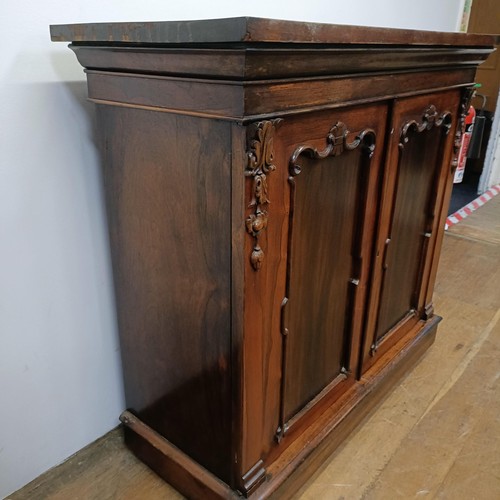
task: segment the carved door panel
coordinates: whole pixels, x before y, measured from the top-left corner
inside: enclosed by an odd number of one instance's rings
[[[461,91],[455,90],[432,95],[409,98],[395,102],[392,120],[392,132],[385,175],[380,228],[374,262],[373,287],[371,297],[364,352],[365,368],[372,364],[377,355],[385,351],[416,325],[418,321],[426,319],[432,312],[432,306],[426,299],[429,282],[431,257],[444,229],[440,224],[445,183],[450,182],[451,158],[457,110]]]
[[[289,200],[286,287],[281,316],[282,360],[280,415],[277,436],[278,441],[302,419],[343,392],[353,381],[356,373],[362,329],[364,304],[369,276],[369,263],[374,236],[374,224],[379,196],[379,171],[386,124],[386,105],[374,105],[369,107],[333,111],[314,118],[314,122],[284,122],[280,135],[287,142]]]

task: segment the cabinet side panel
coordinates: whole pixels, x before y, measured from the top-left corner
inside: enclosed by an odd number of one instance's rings
[[[98,106],[105,170],[105,178],[127,406],[147,424],[209,470],[229,483],[231,431],[230,318],[230,133],[228,123],[137,109]]]

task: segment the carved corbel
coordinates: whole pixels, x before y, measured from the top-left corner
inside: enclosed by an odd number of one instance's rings
[[[252,266],[255,270],[259,270],[262,265],[264,257],[264,253],[259,243],[259,237],[262,231],[267,227],[268,221],[268,213],[267,208],[270,203],[268,192],[267,175],[276,168],[274,164],[274,152],[273,141],[275,130],[281,123],[283,119],[276,119],[258,122],[253,124],[248,127],[249,142],[249,149],[247,153],[247,165],[245,171],[245,176],[253,178],[252,194],[252,198],[248,208],[252,208],[252,213],[247,217],[245,222],[247,231],[254,239],[254,245],[250,258]]]

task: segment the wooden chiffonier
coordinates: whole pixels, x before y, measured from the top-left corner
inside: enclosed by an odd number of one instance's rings
[[[122,351],[127,410],[121,415],[129,447],[148,465],[189,498],[287,497],[311,474],[432,343],[440,318],[433,313],[432,296],[457,153],[477,65],[493,50],[493,36],[368,28],[247,18],[198,21],[61,25],[51,27],[53,41],[68,41],[87,73],[89,98],[95,103],[105,182]]]

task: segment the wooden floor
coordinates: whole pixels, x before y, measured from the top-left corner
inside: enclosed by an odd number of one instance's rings
[[[423,359],[371,416],[295,496],[300,500],[403,499],[414,498],[500,500],[500,195],[462,222],[452,227],[446,235],[435,297],[435,310],[445,318],[439,327],[437,341]],[[30,499],[142,499],[178,499],[182,497],[141,464],[124,448],[119,431],[115,430],[9,497],[13,500]]]

